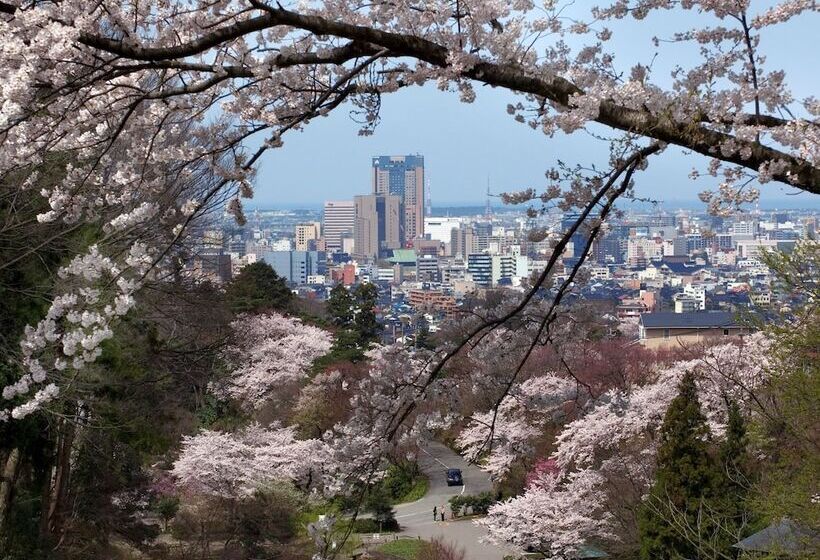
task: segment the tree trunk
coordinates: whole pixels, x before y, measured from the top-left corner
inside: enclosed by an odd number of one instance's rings
[[[69,486],[71,466],[71,452],[74,442],[75,428],[72,422],[61,420],[58,429],[54,471],[52,477],[53,481],[47,486],[46,497],[43,503],[44,522],[43,527],[45,531],[59,541],[60,535],[63,529],[64,516],[66,512],[70,486]]]
[[[13,489],[16,479],[19,467],[20,459],[20,449],[15,447],[10,452],[6,459],[2,474],[2,479],[0,479],[0,532],[5,525],[10,512]]]

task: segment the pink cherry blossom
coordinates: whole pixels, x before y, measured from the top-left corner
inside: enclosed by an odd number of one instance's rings
[[[180,486],[196,492],[217,496],[236,498],[251,494],[255,491],[275,482],[291,482],[300,486],[317,485],[321,487],[325,479],[332,471],[331,457],[327,447],[318,440],[296,440],[293,428],[274,425],[264,429],[260,424],[252,424],[238,432],[232,433],[204,430],[195,435],[184,437],[180,454],[171,471]]]
[[[235,343],[226,349],[224,356],[232,370],[227,378],[212,385],[212,391],[219,396],[238,400],[252,409],[259,408],[287,387],[307,380],[308,370],[313,361],[329,351],[332,343],[330,333],[310,325],[303,324],[301,320],[284,316],[278,313],[265,314],[240,316],[232,325]]]

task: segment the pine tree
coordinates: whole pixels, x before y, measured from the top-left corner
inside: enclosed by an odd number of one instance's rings
[[[360,284],[356,289],[354,293],[357,307],[357,311],[354,322],[355,328],[359,335],[359,342],[361,346],[365,347],[371,342],[378,341],[381,329],[376,319],[375,310],[378,298],[378,288],[372,284]]]
[[[257,262],[243,267],[239,274],[228,286],[226,292],[226,298],[232,310],[238,313],[271,310],[287,310],[293,300],[293,295],[283,278],[279,276],[269,264],[262,262]]]
[[[670,559],[698,559],[697,533],[704,528],[698,526],[698,513],[714,496],[719,477],[714,460],[710,457],[708,443],[710,433],[700,406],[693,374],[688,372],[681,381],[678,394],[671,403],[665,417],[660,433],[660,446],[658,450],[656,480],[639,516],[640,554],[643,560]]]
[[[347,288],[339,282],[330,292],[327,304],[327,310],[334,325],[346,328],[352,324],[354,315],[354,300]]]
[[[738,541],[744,524],[746,511],[746,500],[748,488],[748,462],[746,425],[737,402],[727,399],[728,420],[725,440],[721,443],[719,451],[720,491],[716,509],[720,524],[720,528],[717,536],[718,544],[725,555],[732,556],[735,551],[731,546]]]

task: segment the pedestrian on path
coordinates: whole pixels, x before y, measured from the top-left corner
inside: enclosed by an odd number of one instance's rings
[[[441,519],[442,523],[445,519],[445,506],[442,506],[440,511]]]
[[[437,506],[434,506],[433,511],[433,516],[435,522],[437,519]]]

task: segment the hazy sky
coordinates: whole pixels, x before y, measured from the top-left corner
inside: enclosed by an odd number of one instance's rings
[[[606,163],[606,145],[583,132],[550,138],[515,121],[506,113],[506,105],[518,98],[505,90],[477,87],[477,100],[471,104],[460,103],[456,93],[441,92],[431,85],[384,96],[382,100],[382,120],[373,137],[357,136],[358,125],[349,118],[350,106],[342,106],[326,118],[314,120],[301,132],[286,134],[284,147],[265,154],[256,183],[256,196],[251,206],[267,207],[321,204],[325,199],[347,199],[370,191],[370,156],[423,153],[434,206],[484,202],[488,178],[493,193],[544,186],[543,173],[559,159],[571,163]],[[797,98],[820,95],[820,67],[815,40],[820,19],[817,14],[809,14],[765,33],[761,45],[769,68],[783,68]],[[693,182],[687,175],[695,164],[703,169],[708,160],[671,148],[652,160],[648,170],[636,177],[638,194],[664,200],[671,210],[676,202],[696,200],[698,192],[710,186],[709,182]],[[664,37],[681,28],[680,20],[661,13],[647,20],[614,26],[617,58],[626,72],[636,62],[649,63],[656,51],[650,40],[653,35]],[[763,186],[762,206],[819,206],[820,197],[804,194],[791,196],[795,190],[771,183]],[[688,47],[662,45],[655,65],[657,76],[667,75],[673,64],[696,60]],[[697,18],[683,25],[697,25]]]

